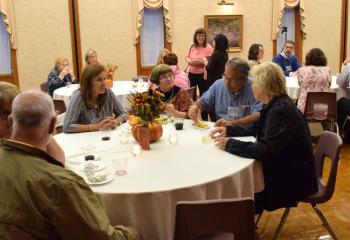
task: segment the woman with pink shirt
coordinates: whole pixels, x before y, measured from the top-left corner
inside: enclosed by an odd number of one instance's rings
[[[188,62],[188,66],[187,70],[191,88],[198,85],[200,96],[207,90],[207,86],[206,79],[207,79],[206,72],[206,66],[208,61],[207,59],[212,55],[213,49],[211,45],[207,44],[206,37],[206,31],[202,28],[200,28],[195,31],[193,39],[193,43],[190,48],[186,56],[186,61]]]
[[[178,67],[178,58],[176,54],[172,53],[169,53],[163,57],[163,63],[169,65],[172,70],[174,74],[174,84],[182,89],[183,89],[187,90],[189,87],[189,80],[187,74]]]
[[[300,95],[298,101],[298,108],[304,113],[305,108],[307,93],[312,91],[314,92],[329,91],[331,80],[331,71],[329,67],[326,67],[327,63],[327,59],[322,50],[318,48],[314,48],[309,51],[306,56],[305,66],[302,67],[297,70],[296,73],[300,87]]]

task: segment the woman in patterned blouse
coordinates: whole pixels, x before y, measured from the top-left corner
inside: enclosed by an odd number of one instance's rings
[[[312,91],[316,92],[325,91],[329,91],[331,80],[331,71],[329,67],[326,67],[327,63],[327,59],[324,54],[322,50],[318,48],[314,48],[309,51],[306,56],[306,61],[304,66],[300,68],[296,71],[296,75],[298,79],[298,83],[300,87],[300,95],[298,101],[298,108],[304,113],[305,108],[307,93]]]
[[[187,118],[187,112],[192,102],[191,98],[187,91],[175,85],[174,84],[174,74],[171,68],[167,65],[163,64],[160,64],[153,68],[150,77],[150,81],[154,84],[158,86],[157,90],[164,94],[163,101],[167,103],[165,111],[171,113],[175,117],[183,118]]]

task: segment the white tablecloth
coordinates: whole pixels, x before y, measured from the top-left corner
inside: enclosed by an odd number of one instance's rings
[[[118,80],[119,81],[115,81],[114,80],[112,89],[115,95],[117,96],[118,100],[124,108],[128,108],[130,105],[127,99],[127,96],[133,91],[142,92],[147,91],[148,87],[146,82],[142,83],[135,83],[134,81],[130,81]],[[79,88],[79,84],[74,84],[67,86],[57,89],[53,92],[53,99],[60,100],[64,100],[64,101],[67,107],[68,106],[70,98],[73,92]]]
[[[172,124],[163,125],[163,135],[159,141],[151,144],[151,150],[142,152],[139,156],[135,157],[130,154],[131,146],[137,142],[130,136],[130,142],[126,144],[120,144],[120,132],[128,128],[127,123],[112,131],[111,141],[102,141],[99,132],[92,132],[76,134],[59,134],[54,137],[65,151],[67,159],[74,155],[81,154],[81,146],[89,144],[96,144],[96,151],[100,153],[100,159],[106,163],[107,169],[111,168],[113,158],[121,155],[129,157],[127,176],[116,176],[113,181],[104,185],[91,187],[101,198],[112,224],[121,224],[136,227],[140,232],[145,240],[154,240],[159,239],[164,240],[173,238],[175,219],[175,206],[178,201],[187,200],[198,200],[249,197],[253,197],[255,192],[261,191],[264,187],[262,171],[260,165],[252,159],[241,158],[221,150],[213,144],[203,144],[201,140],[201,130],[195,129],[192,125],[192,121],[186,120],[184,126],[184,130],[176,131],[179,137],[179,143],[175,145],[168,144],[168,136],[170,131],[175,131]],[[71,164],[67,161],[67,167],[84,177],[84,173],[79,170],[79,164]],[[241,138],[248,141],[255,141],[250,137]]]
[[[296,76],[292,77],[286,77],[286,81],[287,91],[288,95],[293,99],[297,99],[299,96],[300,91],[300,87],[298,83],[298,80]],[[332,80],[331,84],[330,89],[332,92],[336,92],[337,96],[337,99],[340,99],[342,97],[350,97],[350,88],[345,89],[339,88],[339,87],[336,82],[336,76],[332,76]]]

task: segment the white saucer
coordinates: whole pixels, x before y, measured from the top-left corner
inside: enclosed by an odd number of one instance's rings
[[[105,184],[110,182],[114,179],[114,175],[112,174],[107,174],[107,176],[105,180],[101,181],[95,181],[91,182],[86,178],[84,178],[85,182],[90,185],[100,185]],[[97,176],[99,176],[98,174]]]
[[[90,171],[94,172],[104,169],[105,167],[106,166],[104,162],[100,161],[90,160],[91,161],[87,161],[80,166],[79,170],[82,171],[86,172]],[[86,169],[86,164],[87,164],[90,163],[95,165],[95,168],[91,169]]]

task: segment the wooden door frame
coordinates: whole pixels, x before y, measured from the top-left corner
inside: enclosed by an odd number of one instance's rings
[[[68,0],[69,11],[70,27],[71,38],[72,60],[73,70],[77,79],[80,79],[80,76],[82,71],[83,63],[82,54],[81,41],[80,30],[79,13],[79,9],[78,0]]]
[[[15,50],[11,48],[10,51],[11,62],[11,66],[12,72],[9,74],[0,74],[0,81],[3,81],[11,83],[19,87],[18,71],[17,66],[17,61],[16,50]]]
[[[294,8],[295,14],[295,54],[297,58],[300,62],[302,62],[303,52],[303,33],[301,30],[301,20],[300,7],[298,4],[298,6]],[[273,40],[273,56],[276,56],[277,54],[277,40]]]
[[[347,34],[348,26],[348,17],[349,0],[342,0],[341,22],[340,44],[340,52],[339,67],[339,71],[341,71],[343,61],[347,58],[345,57],[350,57],[350,56],[346,56],[347,50],[347,44],[348,38]]]

